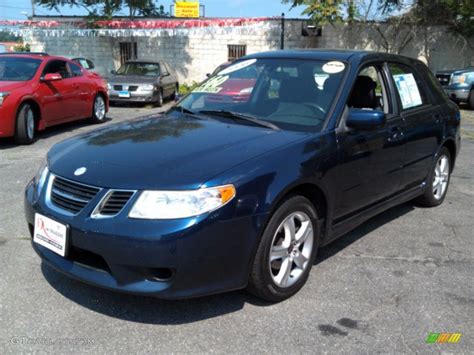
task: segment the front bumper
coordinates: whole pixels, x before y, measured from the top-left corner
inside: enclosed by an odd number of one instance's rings
[[[0,137],[9,137],[13,136],[15,132],[15,128],[16,114],[17,104],[13,102],[11,97],[7,97],[4,102],[0,108]]]
[[[130,293],[147,295],[170,299],[200,296],[243,288],[247,285],[250,267],[257,244],[259,232],[267,216],[261,215],[234,218],[229,218],[234,208],[231,203],[206,216],[185,219],[156,221],[128,219],[129,206],[117,217],[109,219],[94,219],[90,217],[94,201],[76,216],[66,216],[47,206],[42,195],[36,198],[34,182],[30,182],[25,191],[25,215],[32,234],[35,214],[40,213],[69,226],[68,245],[68,254],[64,258],[33,242],[33,248],[44,261],[57,270],[73,278],[103,288]],[[101,196],[96,196],[95,200],[100,200]]]
[[[469,97],[470,91],[469,89],[447,89],[446,87],[445,91],[449,98],[454,101],[459,102],[467,102]]]
[[[119,97],[119,91],[109,90],[109,100],[113,102],[132,102],[153,103],[158,101],[158,91],[150,90],[152,91],[134,91],[129,93],[130,97]]]

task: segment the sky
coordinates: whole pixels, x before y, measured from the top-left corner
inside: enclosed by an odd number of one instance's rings
[[[281,4],[281,0],[201,0],[200,3],[206,6],[205,13],[207,17],[253,17],[280,16],[283,11],[287,17],[301,17],[302,8],[301,7],[290,10],[290,4]],[[11,19],[15,20],[26,19],[26,16],[31,16],[31,0],[0,0],[0,19]],[[60,13],[35,5],[36,15],[82,15],[87,14],[85,10],[75,7],[71,8],[68,6],[62,8]],[[168,13],[172,0],[157,0],[156,4],[163,5]],[[122,10],[122,15],[127,15],[127,11]]]

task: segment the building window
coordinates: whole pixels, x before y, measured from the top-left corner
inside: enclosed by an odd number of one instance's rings
[[[246,45],[228,45],[228,61],[231,62],[242,57],[246,55]]]
[[[123,64],[127,61],[133,59],[137,59],[137,42],[120,42],[120,60],[121,64]]]

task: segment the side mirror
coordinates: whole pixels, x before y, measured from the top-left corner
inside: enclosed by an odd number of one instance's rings
[[[114,75],[118,73],[117,72],[116,70],[111,70],[110,73]]]
[[[95,67],[94,63],[90,60],[86,59],[86,60],[88,67],[89,70],[92,69],[96,68]]]
[[[386,117],[384,112],[379,110],[375,110],[355,109],[353,108],[349,110],[349,114],[346,122],[346,126],[354,129],[361,130],[370,130],[379,128],[384,126],[386,122]]]
[[[50,82],[55,81],[62,80],[62,76],[58,73],[48,73],[43,77],[43,81],[46,82]]]
[[[165,72],[164,73],[163,72],[161,76],[163,77],[167,77],[171,75],[170,74],[169,72]]]
[[[206,76],[207,78],[211,77],[212,74],[211,73],[207,73]]]

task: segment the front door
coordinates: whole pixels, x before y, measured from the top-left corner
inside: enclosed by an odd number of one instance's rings
[[[72,109],[75,98],[75,92],[70,80],[71,76],[66,61],[58,60],[51,60],[46,66],[42,74],[42,77],[49,73],[61,74],[62,79],[60,80],[49,82],[45,82],[40,79],[39,96],[42,101],[42,118],[47,126],[55,122],[66,120],[74,115],[74,110]]]
[[[397,106],[393,101],[386,69],[383,63],[375,63],[364,67],[359,73],[347,104],[345,117],[350,113],[351,108],[383,111],[388,119],[385,126],[371,130],[358,130],[347,128],[344,123],[344,116],[337,133],[340,163],[336,175],[336,185],[339,192],[335,208],[335,219],[346,217],[382,200],[389,197],[400,190],[400,182],[403,175],[403,163],[406,152],[406,147],[404,135],[405,129],[404,119],[398,114]]]

